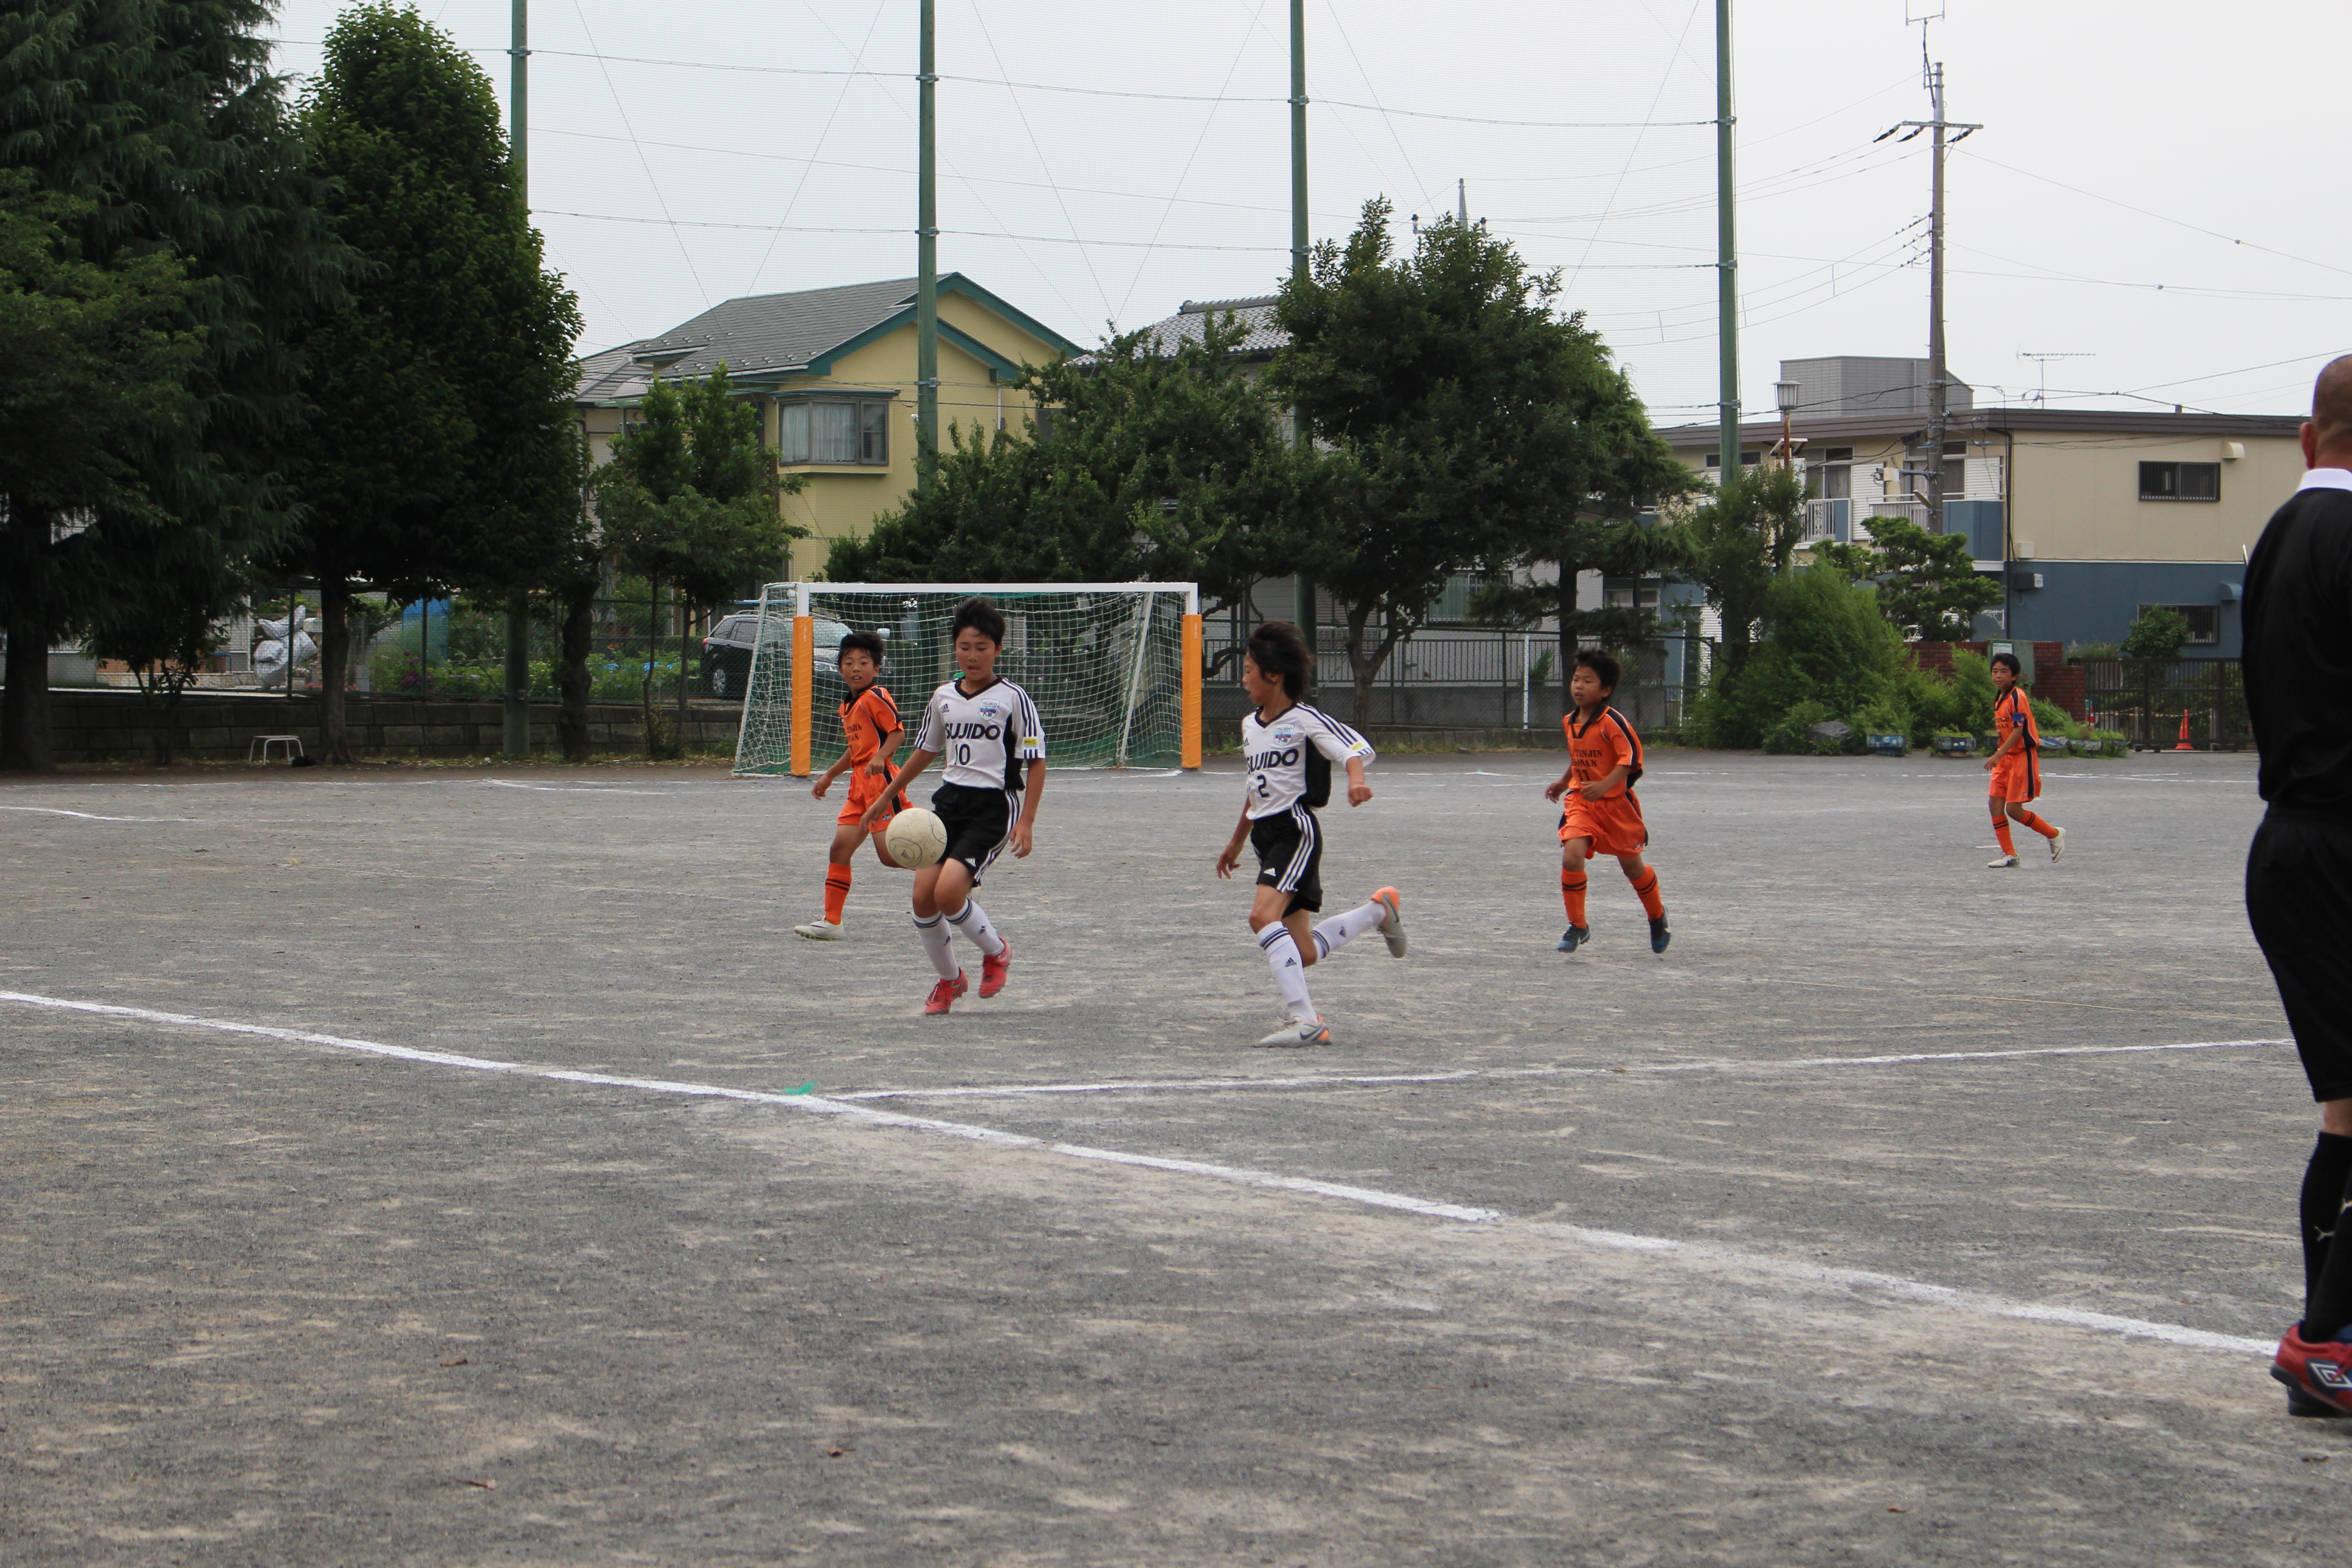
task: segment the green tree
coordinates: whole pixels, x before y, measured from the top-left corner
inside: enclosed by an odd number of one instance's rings
[[[1393,253],[1390,203],[1372,199],[1348,241],[1317,246],[1308,275],[1286,282],[1276,315],[1290,337],[1267,375],[1274,392],[1287,397],[1336,464],[1328,500],[1307,570],[1343,604],[1358,720],[1368,715],[1371,685],[1394,648],[1422,625],[1451,576],[1477,565],[1564,547],[1611,453],[1626,449],[1636,417],[1597,340],[1578,318],[1558,311],[1559,274],[1532,274],[1510,245],[1476,227],[1444,220],[1422,229],[1410,257]]]
[[[1054,410],[1049,439],[950,426],[930,487],[879,517],[866,537],[835,541],[825,572],[834,581],[1189,581],[1200,585],[1205,612],[1244,600],[1259,579],[1293,571],[1309,547],[1330,465],[1286,441],[1278,405],[1233,351],[1244,334],[1230,314],[1205,322],[1202,339],[1163,353],[1139,331],[1114,339],[1083,361],[1024,367],[1014,384]]]
[[[2120,647],[2123,657],[2137,658],[2170,659],[2179,658],[2191,633],[2186,618],[2169,605],[2153,605],[2142,607]]]
[[[15,328],[59,332],[73,351],[6,377],[9,434],[25,436],[0,486],[7,534],[0,592],[9,644],[6,695],[0,706],[0,767],[47,768],[47,647],[92,626],[160,562],[189,563],[206,577],[237,570],[284,531],[292,503],[278,477],[283,441],[299,410],[300,328],[340,302],[350,256],[328,233],[280,80],[268,72],[267,0],[16,0],[0,14],[0,168],[21,172],[7,202],[19,242],[28,203],[61,198],[70,205],[32,209],[32,219],[63,233],[36,237],[43,276],[11,269]],[[71,424],[64,441],[29,444],[41,422]],[[121,275],[121,283],[100,285],[82,267]],[[98,466],[76,447],[104,446]]]
[[[2000,602],[2003,592],[1997,580],[1975,572],[1969,540],[1963,534],[1932,534],[1905,518],[1881,517],[1870,521],[1874,576],[1881,586],[1881,607],[1892,625],[1902,629],[1916,628],[1916,637],[1934,640],[1967,640],[1971,635],[1976,615]]]
[[[1730,475],[1706,501],[1673,527],[1685,574],[1702,588],[1707,603],[1718,611],[1721,626],[1721,663],[1729,670],[1740,670],[1752,656],[1772,584],[1789,569],[1802,532],[1802,489],[1791,470],[1777,468]]]
[[[723,362],[711,375],[678,388],[656,378],[636,412],[635,424],[613,443],[612,460],[593,476],[603,547],[624,569],[647,577],[656,604],[661,582],[673,584],[680,602],[676,737],[682,737],[688,714],[688,606],[709,607],[734,596],[776,567],[788,541],[807,531],[780,516],[777,498],[806,482],[800,476],[780,479],[773,452],[761,439],[757,409],[732,395]],[[673,751],[653,712],[650,656],[641,691],[650,755]]]
[[[548,269],[515,178],[494,89],[470,56],[412,9],[379,2],[347,10],[329,31],[323,69],[300,117],[320,170],[336,182],[327,206],[334,232],[366,261],[349,307],[310,335],[311,416],[296,471],[310,511],[289,554],[320,584],[322,731],[330,758],[350,760],[343,714],[353,579],[369,582],[406,600],[463,587],[481,595],[513,595],[554,583],[581,552],[583,452],[569,398],[576,374],[569,357],[581,323],[574,295]]]
[[[1908,731],[1911,718],[1898,698],[1906,652],[1881,610],[1878,589],[1852,582],[1832,566],[1814,564],[1790,567],[1773,579],[1764,590],[1759,620],[1764,632],[1750,658],[1738,666],[1721,662],[1689,725],[1709,745],[1743,747],[1764,744],[1775,750],[1809,751],[1807,727],[1825,720],[1842,721],[1856,731]]]

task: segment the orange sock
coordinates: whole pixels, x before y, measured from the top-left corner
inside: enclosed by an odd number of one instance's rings
[[[1571,873],[1564,869],[1561,878],[1561,886],[1567,919],[1571,926],[1583,927],[1588,924],[1586,914],[1586,899],[1589,878],[1581,871]]]
[[[2046,838],[2055,838],[2058,830],[2030,811],[2025,811],[2014,818],[2016,822]]]
[[[2004,818],[1995,820],[1994,828],[1997,841],[2003,855],[2014,857],[2016,851],[2008,820]]]
[[[840,924],[853,878],[852,867],[845,864],[829,864],[825,880],[824,918],[829,923]]]
[[[1629,879],[1649,918],[1654,920],[1664,918],[1664,908],[1659,889],[1659,879],[1654,868],[1646,868],[1639,879]]]

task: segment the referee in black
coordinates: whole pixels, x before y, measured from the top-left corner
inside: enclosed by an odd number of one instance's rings
[[[2352,354],[2330,362],[2316,380],[2312,414],[2299,433],[2307,471],[2296,493],[2270,519],[2246,565],[2243,612],[2243,680],[2249,715],[2260,751],[2259,790],[2268,808],[2250,850],[2245,894],[2252,926],[2274,977],[2322,1121],[2306,1172],[2300,1204],[2306,1287],[2304,1319],[2284,1337],[2272,1374],[2286,1384],[2291,1415],[2322,1416],[2352,1415],[2352,1234],[2339,1246],[2352,1173]]]

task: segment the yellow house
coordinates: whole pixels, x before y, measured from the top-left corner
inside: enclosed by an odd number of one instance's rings
[[[902,279],[730,300],[662,334],[582,359],[576,403],[594,464],[609,460],[611,443],[656,376],[679,382],[709,375],[723,362],[731,385],[759,405],[763,436],[777,449],[784,472],[807,476],[809,484],[780,503],[786,519],[810,531],[810,537],[793,542],[783,575],[797,578],[822,573],[830,539],[864,533],[874,517],[910,493],[915,480],[917,379],[916,279]],[[1009,385],[1024,363],[1043,363],[1083,352],[1082,348],[957,272],[939,279],[940,417],[943,427],[1024,432],[1035,409],[1032,396]]]

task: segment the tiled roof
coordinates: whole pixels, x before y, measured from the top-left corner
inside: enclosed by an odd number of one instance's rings
[[[634,342],[583,357],[576,363],[579,378],[574,395],[575,401],[594,402],[642,395],[651,373],[633,361],[639,343]]]
[[[913,278],[729,300],[667,332],[635,345],[635,354],[641,362],[677,357],[662,370],[669,377],[706,376],[723,360],[732,375],[796,367],[883,322],[913,301],[919,286]]]
[[[1202,342],[1210,313],[1222,317],[1230,313],[1245,333],[1234,349],[1242,353],[1270,353],[1288,343],[1288,334],[1275,322],[1275,295],[1222,300],[1185,301],[1177,314],[1145,328],[1146,341],[1163,353],[1172,353],[1184,343]]]

